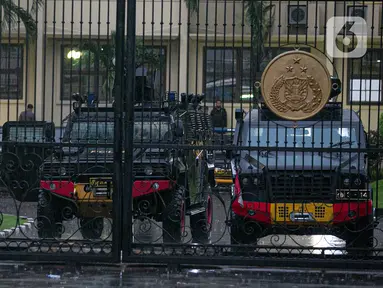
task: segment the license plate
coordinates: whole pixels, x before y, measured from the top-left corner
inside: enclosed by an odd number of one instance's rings
[[[344,201],[351,200],[360,200],[360,201],[369,199],[369,191],[360,189],[361,190],[355,189],[337,189],[336,192],[336,199],[339,200],[346,200]]]
[[[105,197],[110,198],[112,193],[113,193],[113,185],[112,178],[110,177],[106,178],[91,178],[89,179],[89,183],[93,189],[93,195],[96,197]]]
[[[229,170],[222,170],[220,171],[215,171],[215,175],[220,176],[231,176],[231,171]]]
[[[89,184],[94,187],[100,188],[105,187],[112,187],[113,183],[113,182],[112,178],[90,178],[89,180]]]

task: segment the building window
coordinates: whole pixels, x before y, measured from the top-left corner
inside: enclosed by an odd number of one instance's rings
[[[1,67],[0,72],[0,99],[23,99],[23,46],[19,44],[0,44],[0,63]]]
[[[100,56],[92,50],[80,49],[79,46],[63,46],[62,51],[62,82],[61,100],[70,100],[72,93],[79,93],[82,95],[92,95],[101,102],[111,102],[114,82],[114,69],[112,59],[106,55],[102,55],[103,51],[111,51],[103,48],[108,44],[99,44],[95,43],[94,47],[97,47],[95,51],[100,51]],[[158,54],[161,61],[157,68],[145,62],[144,64],[145,76],[147,76],[146,85],[150,84],[156,86],[157,91],[165,91],[166,62],[165,57],[165,48],[155,47],[147,47],[145,51],[151,51]],[[161,74],[159,72],[161,68]]]
[[[239,49],[221,49],[207,48],[205,53],[205,63],[204,67],[205,77],[205,93],[207,101],[212,102],[219,99],[225,102],[230,102],[233,100],[237,100],[237,82],[240,83],[238,71],[240,70],[238,60]]]
[[[145,87],[149,87],[153,89],[146,97],[149,97],[150,100],[157,100],[164,99],[166,88],[166,47],[147,45],[141,51],[137,51],[136,60],[136,76],[146,76],[146,80],[144,82],[137,79],[136,82],[136,92],[137,96],[145,92]],[[143,99],[149,100],[144,97]]]
[[[251,62],[258,61],[252,57],[250,48],[213,48],[207,47],[205,50],[204,77],[204,89],[207,101],[212,103],[216,100],[220,100],[224,102],[236,102],[247,101],[253,96],[254,82],[261,80],[261,73],[256,73],[252,72],[252,67],[256,66]],[[293,50],[295,48],[285,47],[266,48],[266,60],[260,66],[260,70],[264,69],[268,61],[280,54],[284,52]],[[309,51],[309,48],[303,47],[301,51]]]
[[[367,103],[365,104],[382,102],[382,67],[381,60],[383,60],[383,49],[369,49],[363,57],[358,59],[351,59],[348,61],[349,71],[349,96],[348,100],[349,104]]]
[[[79,46],[62,46],[62,79],[61,100],[70,100],[73,93],[79,93],[86,96],[91,95],[98,98],[99,101],[107,101],[111,99],[111,86],[108,90],[108,72],[107,65],[104,61],[98,60],[96,54],[88,50],[80,49]]]

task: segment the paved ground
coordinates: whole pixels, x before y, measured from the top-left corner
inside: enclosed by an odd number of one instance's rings
[[[326,287],[383,287],[383,274],[373,271],[365,272],[351,271],[347,273],[340,271],[329,270],[325,271],[304,269],[298,270],[286,269],[218,267],[211,269],[196,269],[184,267],[178,271],[168,271],[165,267],[135,266],[63,266],[51,264],[47,265],[29,265],[13,263],[1,263],[0,268],[0,287],[27,287],[63,287],[68,288],[77,287],[161,287],[236,287],[267,288],[292,287],[297,288]]]
[[[293,246],[300,248],[308,246],[322,248],[340,247],[344,246],[344,241],[332,236],[325,235],[309,236],[296,236],[274,235],[260,239],[259,244],[276,247]],[[230,195],[227,193],[221,193],[219,197],[214,198],[214,206],[213,213],[214,221],[212,241],[213,244],[230,244],[229,229],[225,222],[228,218]],[[142,221],[138,220],[134,220],[134,234],[136,243],[162,243],[162,225],[152,220]],[[19,203],[10,197],[6,198],[3,197],[0,202],[0,213],[11,214],[16,215],[18,210],[20,216],[26,216],[32,218],[36,217],[36,203]],[[74,241],[83,239],[79,230],[78,218],[69,222],[64,222],[65,232],[62,238],[64,240]],[[36,230],[33,226],[29,231],[12,234],[11,238],[34,239],[38,239]],[[102,240],[109,241],[113,240],[111,230],[112,224],[112,220],[104,220],[105,227]],[[379,243],[379,248],[383,247],[383,232],[382,234],[383,223],[380,223],[376,230],[375,236]],[[185,243],[190,243],[190,229],[186,229]],[[305,253],[318,254],[322,252],[321,250],[316,250],[312,251],[305,251]],[[331,254],[342,253],[339,251],[329,251],[325,252]],[[189,226],[188,219],[185,226]]]

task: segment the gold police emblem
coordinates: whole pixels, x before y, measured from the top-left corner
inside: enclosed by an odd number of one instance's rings
[[[327,69],[316,57],[309,53],[302,51],[291,51],[282,54],[275,58],[268,65],[263,73],[261,81],[261,87],[262,95],[266,104],[270,110],[280,117],[289,120],[297,121],[309,118],[319,112],[325,105],[329,98],[331,90],[331,82],[330,75]]]

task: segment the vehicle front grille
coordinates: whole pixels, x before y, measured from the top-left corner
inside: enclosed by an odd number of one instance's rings
[[[65,170],[65,176],[71,176],[76,174],[78,169],[78,167],[77,169],[78,164],[74,163],[56,162],[58,163],[53,162],[49,163],[49,162],[43,164],[42,174],[44,174],[41,176],[54,176],[52,177],[61,176]]]
[[[335,198],[335,179],[330,171],[323,171],[319,172],[315,171],[310,172],[306,171],[305,172],[293,171],[269,171],[267,174],[266,185],[270,187],[271,197],[271,202],[332,202]]]

